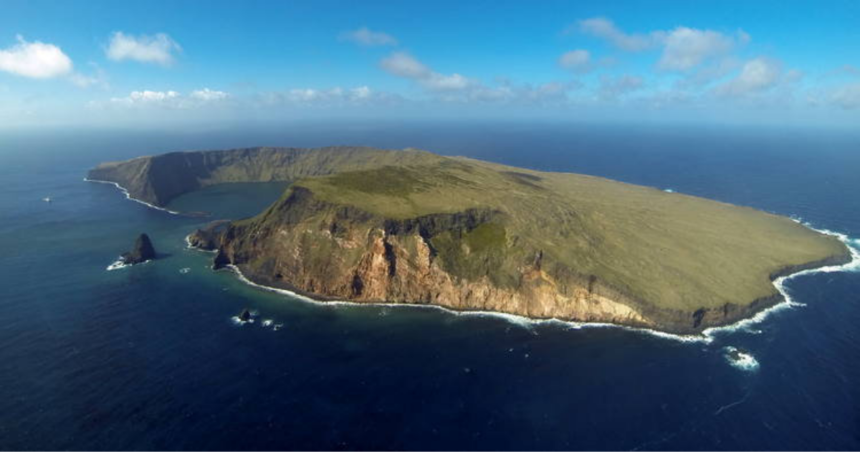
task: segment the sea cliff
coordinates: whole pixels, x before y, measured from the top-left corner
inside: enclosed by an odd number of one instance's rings
[[[170,154],[99,166],[89,176],[114,181],[158,206],[182,192],[213,183],[279,180],[294,182],[279,200],[255,217],[200,230],[188,236],[190,244],[216,252],[215,267],[234,265],[254,283],[299,292],[320,299],[435,305],[455,310],[500,312],[541,319],[612,323],[686,334],[735,322],[783,300],[771,280],[804,269],[847,262],[852,258],[846,246],[834,238],[810,230],[789,219],[743,207],[582,175],[538,172],[467,159],[443,157],[420,151],[386,151],[367,148],[265,149]]]

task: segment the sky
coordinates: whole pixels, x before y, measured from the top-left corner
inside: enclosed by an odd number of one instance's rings
[[[0,5],[0,128],[68,126],[149,127],[169,125],[262,123],[296,119],[433,119],[542,120],[611,123],[673,123],[799,125],[850,128],[860,125],[860,1],[834,1],[530,1],[336,2],[324,1],[35,1],[1,0]]]

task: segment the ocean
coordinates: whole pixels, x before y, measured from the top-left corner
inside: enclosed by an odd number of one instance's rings
[[[794,303],[754,324],[715,333],[705,340],[689,341],[616,327],[593,327],[555,322],[534,323],[504,316],[460,315],[433,308],[318,304],[248,286],[230,271],[211,271],[211,254],[187,249],[184,236],[208,220],[251,216],[279,197],[284,184],[243,184],[211,187],[174,200],[168,208],[211,212],[211,218],[176,216],[128,200],[114,186],[83,182],[87,170],[99,162],[177,150],[258,146],[369,145],[388,148],[416,147],[448,155],[462,155],[540,170],[580,172],[709,198],[796,217],[814,227],[844,234],[860,249],[860,133],[716,127],[598,126],[581,124],[441,123],[292,123],[276,126],[184,131],[121,131],[73,130],[0,132],[0,449],[860,449],[860,271],[817,272],[790,279],[784,284]],[[105,270],[144,231],[150,236],[162,259],[129,268]],[[737,366],[726,357],[731,347],[748,350],[753,360]],[[246,307],[256,313],[254,323],[239,325],[232,318]]]

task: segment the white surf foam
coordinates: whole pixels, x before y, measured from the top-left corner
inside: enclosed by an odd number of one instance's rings
[[[242,320],[239,316],[234,316],[230,318],[232,322],[237,325],[243,325],[251,323],[254,323],[254,318],[251,318],[246,321]]]
[[[316,300],[307,296],[285,289],[271,287],[256,283],[248,279],[239,268],[233,265],[225,266],[235,273],[240,280],[248,285],[268,291],[286,295],[304,302],[322,306],[350,306],[367,307],[371,306],[393,308],[432,309],[443,311],[451,315],[460,316],[490,317],[504,320],[522,328],[531,329],[537,325],[555,324],[567,327],[571,329],[592,328],[617,328],[670,340],[691,343],[710,343],[712,338],[701,335],[682,335],[669,333],[643,328],[632,327],[608,323],[586,322],[574,322],[555,319],[536,319],[505,313],[486,311],[458,311],[435,305],[395,303],[365,303],[341,300],[327,301]]]
[[[744,331],[759,335],[762,331],[750,328],[766,319],[771,313],[805,305],[793,300],[785,287],[785,282],[790,279],[807,274],[851,271],[860,271],[860,240],[850,239],[847,235],[823,229],[817,229],[793,217],[792,219],[815,231],[836,237],[848,246],[852,257],[851,261],[845,264],[805,270],[775,279],[773,283],[785,301],[763,310],[750,317],[729,325],[707,328],[700,334],[682,335],[644,328],[597,322],[578,322],[555,319],[534,319],[513,314],[485,311],[458,311],[440,306],[432,305],[397,303],[364,303],[340,300],[330,301],[322,301],[285,289],[271,287],[256,283],[248,279],[237,266],[231,265],[226,266],[237,275],[240,280],[249,285],[268,291],[283,294],[302,301],[318,305],[377,306],[396,308],[413,308],[436,309],[452,315],[463,316],[491,317],[501,319],[530,330],[536,325],[553,324],[561,325],[570,329],[597,328],[617,328],[664,339],[687,343],[712,343],[716,334]]]
[[[739,351],[736,347],[728,346],[724,348],[725,352],[725,358],[732,366],[745,371],[754,371],[758,370],[760,366],[759,363],[751,353],[744,351]],[[732,353],[737,353],[738,357],[737,360],[731,356]]]
[[[131,266],[127,264],[121,259],[119,259],[111,264],[105,269],[108,271],[112,271],[128,267]]]
[[[674,193],[675,191],[675,190],[671,188],[667,188],[663,190],[664,192],[669,193]]]
[[[87,182],[99,183],[112,185],[119,189],[123,193],[127,199],[137,202],[153,209],[169,213],[175,215],[179,215],[181,212],[174,211],[148,203],[144,201],[131,197],[127,189],[115,182],[99,180],[84,178],[83,180]]]
[[[264,319],[261,325],[264,327],[268,327],[273,325],[273,320],[269,319]]]
[[[179,273],[182,274],[186,274],[190,272],[191,270],[191,269],[187,267],[179,270]]]
[[[857,272],[860,268],[860,241],[850,238],[845,234],[823,229],[818,229],[796,217],[792,217],[792,220],[804,226],[817,232],[835,237],[845,244],[848,248],[852,259],[847,264],[827,266],[804,270],[777,278],[772,283],[785,300],[761,311],[749,318],[741,320],[733,324],[705,329],[702,334],[706,336],[711,337],[716,334],[740,331],[757,332],[751,327],[763,321],[773,313],[789,309],[801,307],[806,305],[793,299],[786,286],[787,281],[800,276],[821,273],[844,272]]]

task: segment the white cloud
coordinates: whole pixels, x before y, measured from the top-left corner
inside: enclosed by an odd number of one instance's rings
[[[597,17],[578,21],[577,28],[583,33],[607,40],[617,47],[627,51],[642,51],[654,47],[658,42],[661,37],[662,32],[654,32],[650,34],[628,34],[622,31],[610,20],[602,17]]]
[[[0,70],[24,77],[44,79],[67,75],[71,73],[73,66],[71,59],[56,45],[43,43],[38,41],[28,42],[21,36],[16,36],[17,44],[6,49],[0,49]]]
[[[748,61],[743,65],[739,74],[733,79],[717,87],[717,93],[724,96],[733,97],[738,97],[765,91],[777,85],[782,80],[782,67],[781,62],[771,59],[759,57]]]
[[[430,69],[422,63],[407,53],[403,52],[395,52],[383,59],[380,64],[382,68],[393,75],[406,78],[419,79],[428,77],[433,73]]]
[[[122,97],[115,97],[110,99],[109,105],[131,107],[158,107],[172,109],[184,109],[195,108],[214,105],[231,97],[228,93],[221,91],[211,90],[207,88],[197,90],[193,91],[187,96],[173,90],[163,91],[142,90],[138,91],[132,91],[128,96]],[[92,104],[96,106],[101,106],[101,103],[96,102]]]
[[[662,48],[662,54],[657,66],[663,70],[687,71],[709,59],[726,55],[736,48],[749,42],[750,38],[746,32],[739,30],[734,36],[711,30],[704,30],[681,26],[668,30],[657,30],[642,34],[628,34],[621,30],[609,19],[598,17],[579,21],[574,29],[586,34],[603,39],[625,51],[634,52]]]
[[[666,34],[663,40],[664,50],[658,64],[661,69],[683,71],[691,69],[711,57],[726,55],[735,47],[738,42],[749,39],[742,36],[747,36],[744,32],[739,40],[712,30],[701,30],[684,27],[678,27]]]
[[[851,109],[860,108],[860,83],[854,83],[837,88],[831,95],[831,101],[842,108]]]
[[[365,27],[363,27],[356,30],[345,32],[340,35],[340,39],[350,41],[363,46],[392,46],[397,45],[398,41],[392,36],[383,32],[373,31]]]
[[[336,87],[328,89],[304,88],[297,88],[282,92],[274,92],[263,94],[262,103],[269,106],[280,105],[296,105],[312,107],[335,107],[377,104],[391,104],[400,101],[399,97],[386,93],[377,92],[366,86],[360,86],[346,89],[340,87]]]
[[[733,56],[726,56],[703,64],[691,71],[687,71],[686,75],[675,83],[676,88],[688,89],[693,88],[701,88],[725,77],[740,68],[742,64],[741,60]]]
[[[578,87],[577,83],[555,83],[551,82],[534,87],[530,85],[515,86],[505,80],[495,86],[488,86],[475,79],[456,73],[447,75],[436,72],[426,65],[407,53],[403,52],[395,52],[381,61],[380,66],[385,70],[393,75],[414,81],[437,99],[448,102],[463,102],[476,101],[480,102],[533,103],[541,103],[567,97],[567,91]]]
[[[457,91],[466,89],[478,82],[456,73],[449,75],[445,75],[434,73],[429,77],[420,81],[428,88],[437,91]]]
[[[161,103],[179,98],[179,93],[175,91],[156,91],[144,90],[142,91],[134,91],[129,94],[129,96],[120,98],[112,98],[111,101],[116,103],[139,104],[146,104]]]
[[[367,99],[371,97],[372,93],[371,89],[366,86],[359,86],[361,87],[352,88],[350,91],[352,95],[355,99]]]
[[[106,51],[107,58],[115,61],[132,60],[145,63],[153,63],[165,66],[174,63],[174,52],[181,51],[181,47],[172,39],[167,34],[161,33],[152,36],[144,35],[137,36],[127,35],[121,32],[115,32],[112,36]]]
[[[625,75],[616,77],[612,77],[604,75],[600,79],[599,96],[604,100],[615,100],[631,92],[641,89],[644,85],[643,79],[639,77],[630,75]]]
[[[380,64],[382,68],[393,75],[409,79],[416,81],[426,88],[432,91],[455,91],[464,90],[476,85],[477,82],[462,75],[456,73],[448,75],[441,74],[434,71],[407,53],[403,52],[395,52],[383,59]]]
[[[572,70],[578,72],[585,72],[591,69],[591,59],[590,54],[587,50],[577,49],[562,54],[558,61],[559,66],[563,68]]]
[[[211,90],[208,88],[204,88],[202,89],[193,91],[190,95],[191,98],[200,100],[205,101],[215,101],[227,99],[229,96],[229,94],[223,91]]]
[[[480,85],[466,92],[464,97],[448,99],[458,101],[474,101],[488,103],[497,103],[527,105],[538,105],[563,104],[569,101],[568,92],[578,89],[582,86],[577,81],[565,82],[548,82],[534,86],[530,84],[515,85],[507,81],[502,81],[498,86],[492,87]]]

